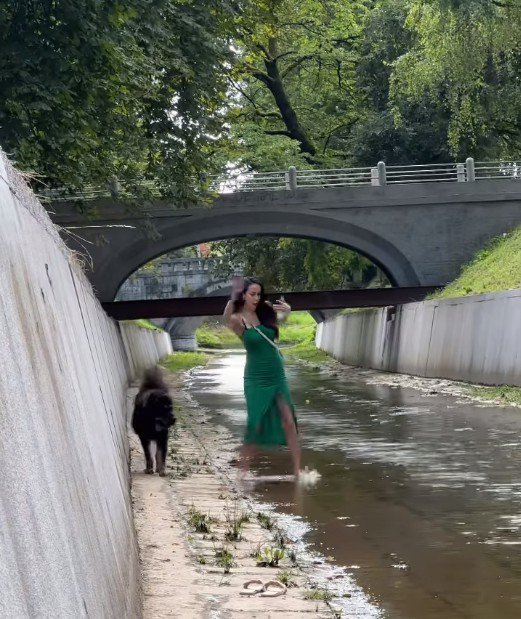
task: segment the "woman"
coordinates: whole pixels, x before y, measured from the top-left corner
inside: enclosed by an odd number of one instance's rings
[[[262,283],[258,279],[248,278],[236,278],[231,298],[224,311],[224,318],[228,326],[242,339],[247,355],[244,377],[244,390],[247,407],[247,423],[240,461],[243,474],[247,472],[258,445],[264,446],[287,445],[291,452],[294,476],[298,478],[300,470],[300,453],[294,409],[285,375],[282,356],[274,342],[278,335],[277,313],[281,313],[286,318],[291,308],[283,299],[279,300],[272,305],[267,301]]]

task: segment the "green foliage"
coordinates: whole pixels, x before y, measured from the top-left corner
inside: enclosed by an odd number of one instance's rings
[[[376,276],[385,277],[370,260],[347,248],[315,240],[288,238],[257,237],[253,238],[238,238],[211,243],[212,256],[222,259],[213,267],[212,274],[221,278],[231,277],[235,270],[237,264],[241,264],[244,272],[260,278],[268,291],[284,291],[340,289],[350,285],[365,286]]]
[[[392,164],[437,162],[469,155],[482,158],[517,157],[521,147],[521,49],[519,45],[521,10],[518,0],[247,0],[240,3],[221,0],[148,0],[23,2],[6,0],[0,6],[0,142],[22,170],[36,172],[46,184],[74,189],[108,182],[115,176],[141,197],[135,181],[154,180],[163,194],[183,204],[198,199],[208,174],[223,168],[264,170],[375,164],[381,158]],[[330,283],[334,269],[325,274],[312,255],[320,251],[306,241],[292,253],[306,265],[306,281],[317,288]],[[281,264],[275,286],[298,277],[290,262],[287,269]]]
[[[0,43],[2,51],[0,66],[0,140],[4,149],[14,157],[19,168],[36,172],[48,184],[73,188],[105,183],[114,176],[123,181],[155,179],[165,195],[184,200],[192,197],[194,184],[201,171],[208,172],[208,151],[222,127],[221,107],[225,94],[225,64],[230,55],[225,26],[229,20],[228,4],[220,0],[130,0],[113,2],[66,0],[39,2],[5,0],[0,7]]]
[[[216,561],[217,565],[223,568],[225,574],[229,573],[231,568],[235,564],[233,555],[225,546],[215,551]]]
[[[257,565],[267,567],[277,567],[279,563],[285,556],[285,551],[281,548],[266,547],[256,556]]]
[[[453,155],[464,153],[480,157],[519,154],[521,131],[519,121],[521,110],[521,51],[519,47],[519,34],[521,26],[521,8],[517,1],[464,0],[411,0],[408,4],[408,13],[406,24],[413,36],[412,46],[396,61],[392,88],[393,100],[404,98],[416,102],[427,98],[432,101],[439,100],[449,114],[448,141]]]
[[[162,364],[168,371],[175,372],[184,371],[197,366],[201,366],[207,363],[209,358],[207,354],[196,352],[185,352],[177,351],[162,360]]]
[[[257,519],[262,528],[264,528],[268,530],[272,530],[275,524],[272,518],[267,514],[258,511],[257,515]]]
[[[238,348],[242,346],[240,339],[227,327],[218,322],[212,322],[210,323],[203,323],[196,331],[196,337],[198,346],[205,348],[215,349],[234,348]]]
[[[304,598],[310,600],[323,601],[327,603],[331,601],[334,597],[332,593],[326,589],[315,588],[313,589],[309,589],[304,592]]]
[[[279,339],[279,343],[290,344],[313,341],[316,329],[316,323],[312,316],[307,312],[291,312],[286,322],[282,324],[280,328]]]
[[[359,96],[358,118],[344,145],[358,165],[374,165],[376,161],[383,160],[389,165],[402,165],[414,163],[447,162],[452,158],[447,144],[448,116],[436,97],[419,97],[413,101],[396,96],[390,101],[390,86],[394,75],[393,66],[414,44],[414,34],[404,25],[408,10],[409,0],[386,0],[375,4],[365,19],[359,45],[359,57],[356,70],[356,85]]]
[[[243,525],[251,520],[249,516],[246,512],[237,513],[237,504],[235,504],[234,514],[227,514],[226,523],[225,539],[230,542],[237,541],[243,539],[242,534]]]
[[[504,405],[510,405],[521,406],[521,388],[509,386],[485,387],[480,386],[480,387],[473,386],[468,388],[470,395],[479,397],[480,398]]]
[[[238,97],[237,104],[229,113],[232,134],[235,138],[236,156],[241,163],[253,167],[266,165],[267,161],[257,161],[255,155],[259,150],[269,154],[269,163],[304,165],[310,163],[330,164],[344,158],[344,153],[336,151],[335,139],[347,131],[356,117],[356,99],[353,95],[354,68],[356,63],[356,39],[360,30],[360,22],[367,9],[363,1],[327,0],[257,0],[244,4],[242,14],[237,20],[237,58],[232,74],[232,81]]]
[[[521,288],[521,228],[517,228],[510,233],[493,240],[483,249],[479,251],[473,261],[464,267],[459,277],[446,287],[433,295],[429,298],[442,298],[463,296],[504,290]]]
[[[196,532],[205,534],[210,532],[210,527],[211,519],[208,515],[198,511],[192,506],[189,511],[189,524]]]
[[[331,357],[325,352],[315,347],[314,341],[305,341],[283,351],[286,358],[290,360],[296,360],[323,365],[331,361]]]
[[[163,329],[161,329],[147,319],[135,319],[137,320],[127,321],[121,321],[124,322],[128,322],[137,326],[141,328],[145,328],[145,329],[161,331]]]
[[[277,580],[278,580],[287,587],[289,588],[293,587],[297,587],[298,585],[296,580],[297,574],[290,570],[281,570],[277,576]]]

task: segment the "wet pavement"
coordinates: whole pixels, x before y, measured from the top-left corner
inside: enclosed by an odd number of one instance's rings
[[[312,526],[306,536],[312,546],[348,571],[385,618],[393,619],[459,618],[486,619],[508,619],[521,616],[521,409],[492,407],[451,396],[380,384],[377,373],[343,367],[335,376],[330,371],[290,365],[287,372],[298,415],[305,463],[323,474],[318,486],[296,494],[292,483],[268,483],[255,485],[255,499],[275,504],[278,511],[303,517]],[[243,354],[233,353],[214,359],[206,368],[194,371],[189,388],[190,395],[210,412],[215,423],[225,426],[240,438],[245,416],[242,389]],[[261,454],[254,467],[260,475],[290,473],[290,459],[285,449]]]

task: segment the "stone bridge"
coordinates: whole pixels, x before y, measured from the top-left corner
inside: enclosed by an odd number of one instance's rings
[[[221,195],[209,206],[186,209],[176,208],[175,204],[157,201],[146,208],[146,215],[127,212],[123,203],[107,198],[90,201],[90,210],[100,214],[89,220],[79,214],[73,203],[57,202],[51,205],[52,217],[55,223],[74,234],[64,234],[65,241],[76,251],[91,254],[87,273],[101,301],[112,301],[121,285],[131,273],[155,257],[172,250],[206,241],[252,235],[267,235],[311,238],[343,245],[364,254],[377,264],[396,286],[442,285],[453,279],[459,271],[488,240],[521,224],[521,182],[513,178],[464,182],[418,182],[414,184],[354,187],[304,188],[291,191],[259,191]],[[152,222],[156,232],[155,236],[146,234]]]

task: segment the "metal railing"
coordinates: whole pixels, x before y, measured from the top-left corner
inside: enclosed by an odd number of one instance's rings
[[[488,162],[475,162],[473,158],[467,158],[464,163],[454,163],[396,166],[386,166],[385,162],[380,162],[374,167],[364,167],[341,169],[316,169],[298,170],[292,166],[287,171],[261,172],[238,171],[207,177],[204,184],[209,192],[220,194],[243,192],[276,191],[294,191],[307,188],[353,187],[366,186],[383,186],[395,184],[406,184],[448,182],[472,182],[488,179],[521,179],[521,162],[492,161]],[[140,190],[150,196],[160,197],[161,193],[159,187],[152,181],[143,181],[124,187],[115,179],[105,187],[86,186],[79,192],[70,194],[56,189],[41,191],[39,196],[48,201],[73,200],[93,200],[97,198],[112,198],[135,196]]]

